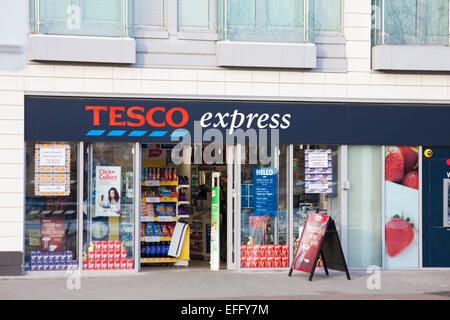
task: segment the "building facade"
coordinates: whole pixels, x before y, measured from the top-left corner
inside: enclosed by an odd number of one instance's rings
[[[384,268],[450,267],[449,205],[450,139],[446,120],[450,114],[450,67],[448,58],[449,1],[294,0],[290,1],[172,0],[56,1],[30,0],[29,64],[21,71],[0,71],[0,274],[14,274],[43,269],[34,265],[35,259],[50,259],[48,253],[64,251],[66,260],[84,269],[139,269],[142,262],[165,262],[171,231],[146,226],[148,210],[176,211],[173,216],[158,221],[171,222],[190,217],[183,205],[197,208],[198,192],[193,193],[194,185],[209,184],[212,170],[225,176],[222,217],[228,221],[221,230],[228,269],[287,268],[292,262],[296,242],[308,212],[315,211],[334,217],[349,268],[365,268],[374,265]],[[194,136],[193,120],[226,134],[233,120],[236,127],[281,129],[279,142],[269,154],[269,162],[250,162],[251,154],[260,154],[257,146],[234,141],[219,143],[215,155],[223,151],[223,161],[212,168],[203,160],[195,163],[195,140],[181,152],[186,161],[179,166],[164,157],[172,152],[171,137],[184,138],[179,128]],[[275,203],[271,213],[257,213],[252,188],[256,188],[258,168],[276,169]],[[89,265],[90,258],[102,250],[108,255],[108,244],[115,251],[125,252],[117,267]],[[190,255],[204,254],[210,239],[196,232],[191,220]],[[115,195],[109,195],[108,213],[101,214],[100,191],[115,188],[120,197],[122,210],[114,217]],[[286,246],[286,253],[267,255],[259,262],[248,246]],[[318,173],[308,161],[315,155],[326,157],[324,168],[325,189],[316,181]],[[152,198],[176,198],[173,205],[148,207]],[[101,182],[102,171],[120,181]],[[235,115],[228,123],[216,113]],[[161,250],[160,255],[145,252],[145,247]],[[250,114],[256,117],[254,123],[243,122]],[[193,242],[203,238],[203,247]]]

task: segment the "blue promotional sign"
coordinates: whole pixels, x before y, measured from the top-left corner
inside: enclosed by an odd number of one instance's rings
[[[277,187],[277,168],[253,168],[253,216],[276,216],[278,208]]]

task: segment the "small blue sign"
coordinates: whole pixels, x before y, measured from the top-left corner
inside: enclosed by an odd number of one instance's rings
[[[278,208],[277,187],[277,168],[253,168],[253,216],[276,216]]]

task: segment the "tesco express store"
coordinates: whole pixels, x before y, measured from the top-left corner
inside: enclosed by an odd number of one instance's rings
[[[25,178],[25,230],[23,272],[46,271],[56,272],[75,267],[87,272],[135,272],[153,265],[188,267],[220,258],[220,268],[231,270],[289,269],[297,242],[309,211],[330,215],[336,223],[347,263],[351,269],[377,265],[384,268],[450,267],[448,252],[450,248],[448,184],[450,134],[446,120],[450,118],[449,106],[352,103],[283,102],[223,100],[176,100],[124,98],[25,96],[26,173]],[[261,183],[268,185],[269,197],[261,197],[253,191]],[[220,211],[211,215],[211,203],[216,198]],[[174,236],[177,223],[183,223],[182,236]],[[168,251],[175,245],[177,254]]]

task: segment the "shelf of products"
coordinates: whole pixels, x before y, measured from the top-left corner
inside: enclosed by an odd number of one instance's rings
[[[141,263],[169,263],[176,262],[177,259],[168,256],[168,252],[175,224],[180,219],[189,217],[190,210],[185,206],[190,204],[186,199],[183,189],[189,188],[189,177],[177,176],[177,168],[171,167],[166,168],[144,167],[142,168],[141,195],[142,193],[141,203]]]

